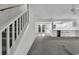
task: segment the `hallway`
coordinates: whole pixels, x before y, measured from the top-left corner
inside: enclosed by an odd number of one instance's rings
[[[32,46],[28,53],[28,55],[70,55],[79,54],[79,47],[78,46],[79,42],[78,38],[74,39],[75,38],[61,38],[46,36],[48,37],[42,37],[44,38],[38,37],[40,38],[37,37]]]
[[[73,8],[73,5],[65,4],[66,5],[58,4],[59,5],[55,4],[56,5],[50,4],[51,5],[47,4],[43,5],[45,4],[25,4],[17,6],[16,4],[12,5],[11,4],[6,5],[2,4],[4,5],[0,5],[1,6],[0,10],[6,10],[4,11],[0,11],[0,20],[1,18],[0,27],[0,55],[27,55],[25,54],[30,55],[72,55],[79,54],[79,13],[77,14],[75,14],[71,11]],[[74,6],[74,9],[77,10],[78,10],[79,5],[75,5],[77,6]],[[16,5],[16,7],[12,7],[14,6]],[[76,12],[78,11],[74,11]]]

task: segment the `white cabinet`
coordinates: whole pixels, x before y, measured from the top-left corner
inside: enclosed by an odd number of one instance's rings
[[[61,33],[61,37],[75,37],[76,36],[76,32],[73,30],[62,30]]]

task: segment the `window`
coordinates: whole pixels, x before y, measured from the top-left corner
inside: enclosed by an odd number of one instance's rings
[[[42,32],[45,32],[45,25],[42,25]]]
[[[9,45],[11,49],[12,45],[12,37],[13,39],[12,34],[13,28],[12,27],[12,23],[9,27],[9,36],[10,40],[9,41],[10,45]]]
[[[38,32],[45,32],[45,25],[38,25]]]
[[[41,27],[42,26],[38,25],[38,32],[41,32]]]
[[[18,36],[20,33],[20,19],[18,17]]]
[[[14,33],[15,41],[17,37],[17,21],[14,22],[15,27],[13,28],[15,28]]]
[[[7,53],[7,29],[5,29],[2,33],[2,55],[6,55]]]
[[[56,25],[54,25],[53,24],[52,29],[55,29],[56,27]]]

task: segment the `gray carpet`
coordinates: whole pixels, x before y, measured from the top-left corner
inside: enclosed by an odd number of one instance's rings
[[[28,55],[72,55],[79,54],[79,38],[60,38],[48,36],[44,36],[46,37],[37,37],[34,42],[28,53]]]

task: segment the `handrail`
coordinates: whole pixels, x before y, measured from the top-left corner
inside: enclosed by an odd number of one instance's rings
[[[4,11],[10,9],[21,6],[22,5],[24,4],[20,4],[20,5],[9,7],[5,7],[7,8],[0,9],[0,11]]]

